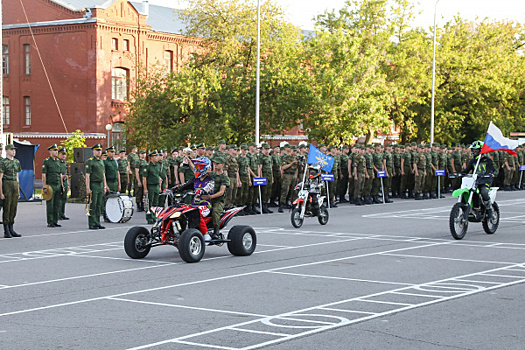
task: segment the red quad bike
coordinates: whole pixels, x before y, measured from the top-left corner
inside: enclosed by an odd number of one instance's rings
[[[232,227],[226,237],[220,232],[219,237],[213,236],[212,220],[211,215],[203,218],[212,239],[205,242],[203,235],[198,229],[201,218],[198,207],[186,204],[181,204],[183,197],[179,194],[174,194],[168,190],[163,193],[173,198],[175,205],[163,207],[152,207],[151,211],[155,216],[155,223],[151,229],[139,226],[132,227],[127,233],[124,240],[124,248],[128,256],[134,259],[140,259],[146,257],[152,247],[164,245],[171,245],[177,248],[182,259],[187,263],[200,262],[205,252],[205,246],[215,245],[220,246],[226,243],[230,254],[238,256],[249,256],[255,251],[257,239],[255,231],[252,227],[244,225],[237,225]],[[220,229],[224,229],[230,220],[244,208],[236,207],[224,212],[221,216]]]

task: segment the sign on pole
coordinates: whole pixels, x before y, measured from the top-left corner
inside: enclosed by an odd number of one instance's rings
[[[267,185],[267,181],[266,177],[254,177],[253,180],[253,184],[254,186],[258,186],[259,196],[260,209],[261,215],[263,214],[262,203],[261,186]]]
[[[334,181],[335,179],[335,178],[334,174],[324,173],[321,174],[321,179],[326,182]],[[327,198],[328,208],[331,208],[330,199],[329,188],[328,184],[326,184]]]
[[[437,192],[437,198],[439,198],[441,197],[440,188],[441,187],[440,182],[440,177],[445,176],[445,170],[443,169],[436,169],[435,172],[435,176],[439,177],[438,178],[437,187],[438,185]]]

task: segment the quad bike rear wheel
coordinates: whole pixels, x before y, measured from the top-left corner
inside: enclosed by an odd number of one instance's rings
[[[238,256],[249,256],[255,251],[257,242],[257,237],[255,232],[253,228],[249,226],[241,225],[236,225],[231,228],[228,233],[228,240],[230,240],[227,244],[229,252],[233,255]]]

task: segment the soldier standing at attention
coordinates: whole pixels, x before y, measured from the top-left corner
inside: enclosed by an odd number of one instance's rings
[[[177,158],[178,158],[178,149],[175,147],[171,149],[171,155],[168,159],[170,178],[169,188],[174,187],[174,186],[179,184],[178,171],[178,167],[180,163]]]
[[[102,150],[102,145],[99,143],[92,147],[93,153],[93,157],[86,162],[86,194],[91,196],[90,206],[88,220],[88,225],[89,229],[104,229],[105,227],[100,225],[100,218],[104,201],[103,196],[109,190],[107,184],[105,174],[105,165],[101,158]]]
[[[272,155],[272,169],[273,181],[271,197],[270,206],[273,207],[278,207],[278,203],[281,189],[281,181],[282,183],[281,174],[281,150],[279,145],[273,146]]]
[[[126,157],[126,151],[125,149],[121,149],[119,153],[119,157],[118,161],[117,159],[119,176],[121,184],[120,188],[120,192],[126,194],[126,192],[128,188],[130,172],[129,163]]]
[[[60,207],[60,197],[63,185],[62,184],[61,168],[60,161],[58,158],[58,146],[54,144],[47,148],[51,156],[44,160],[42,167],[42,172],[43,192],[47,194],[47,184],[52,188],[52,196],[50,200],[46,201],[46,208],[47,226],[51,228],[62,226],[58,224],[58,218]]]
[[[138,161],[132,165],[132,170],[135,174],[136,181],[137,185],[134,192],[136,200],[137,208],[137,212],[144,212],[144,207],[143,198],[144,190],[142,180],[141,171],[147,163],[145,159],[146,157],[146,150],[141,149],[138,154]]]
[[[426,165],[427,159],[426,155],[424,152],[424,145],[418,145],[417,148],[418,154],[413,160],[413,171],[415,175],[415,187],[414,185],[415,199],[420,200],[424,199],[422,194],[426,173],[427,163]]]
[[[401,160],[402,146],[400,145],[396,145],[394,146],[393,159],[394,167],[393,169],[394,175],[392,179],[392,197],[395,198],[399,198],[400,196],[400,190],[401,168]]]
[[[239,174],[239,165],[237,159],[238,151],[236,145],[231,145],[228,151],[228,155],[225,160],[226,162],[224,170],[229,178],[230,182],[230,190],[227,191],[225,201],[225,208],[229,209],[234,207],[238,189],[242,184]]]
[[[149,208],[144,208],[147,213],[151,207],[159,205],[159,197],[161,178],[161,169],[162,165],[159,161],[160,156],[156,150],[154,150],[149,153],[150,161],[146,166],[142,168],[142,180],[144,191],[144,196],[148,195]],[[150,224],[154,223],[154,219],[153,214],[146,214],[146,219],[149,225]]]
[[[63,186],[62,187],[62,191],[60,199],[60,204],[58,218],[60,220],[69,220],[69,218],[65,216],[65,206],[67,201],[68,187],[68,181],[69,177],[68,174],[69,172],[67,159],[67,152],[66,148],[60,148],[58,156],[60,160],[61,170],[62,182]]]
[[[253,177],[261,177],[261,164],[260,160],[259,151],[255,142],[250,142],[248,146],[249,148],[248,158],[249,160],[249,170],[251,177],[252,181],[250,183],[248,205],[251,206],[251,210],[256,214],[261,214],[257,207],[258,192],[258,188],[253,183]]]
[[[0,143],[0,166],[1,164],[5,159],[1,154],[4,148],[2,143]],[[0,210],[2,210],[3,205],[3,201],[1,198],[0,200]]]
[[[286,200],[288,196],[288,194],[293,192],[294,186],[294,182],[297,177],[298,162],[294,154],[294,150],[287,144],[285,147],[285,153],[282,158],[282,167],[281,165],[282,179],[283,179],[282,184],[280,200],[278,212],[283,213],[283,205],[286,204]]]
[[[136,196],[138,185],[135,168],[136,169],[138,167],[139,161],[138,150],[136,146],[132,146],[131,151],[127,158],[129,163],[130,169],[130,179],[128,191],[130,196]],[[133,195],[131,190],[132,189],[133,186]]]
[[[219,140],[217,144],[217,151],[212,155],[218,157],[219,157],[222,159],[226,159],[227,154],[226,151],[227,151],[226,142],[223,140]]]
[[[338,195],[340,203],[348,203],[349,201],[345,199],[348,188],[349,174],[349,168],[348,164],[349,160],[349,147],[345,144],[342,148],[342,153],[340,156],[340,175],[338,183]],[[351,199],[353,198],[349,197],[351,201]]]
[[[248,204],[249,186],[250,188],[251,179],[249,169],[249,158],[247,157],[248,147],[246,144],[241,144],[241,153],[237,159],[238,164],[239,168],[239,175],[241,183],[241,187],[238,189],[236,201],[238,206],[242,206],[247,205],[243,211],[245,215],[255,215],[255,212],[253,212]]]
[[[272,158],[269,154],[270,150],[269,144],[263,142],[262,149],[263,154],[260,156],[261,164],[262,177],[266,177],[267,181],[267,184],[261,188],[262,194],[261,193],[262,201],[262,209],[264,214],[273,213],[268,206],[271,195],[273,183]]]
[[[355,204],[354,201],[354,194],[355,184],[353,165],[356,160],[356,157],[358,153],[358,149],[357,144],[354,144],[351,148],[350,155],[349,153],[347,165],[348,179],[348,188],[349,202]]]
[[[354,188],[353,192],[354,196],[354,204],[360,206],[365,204],[361,198],[363,194],[362,192],[364,187],[365,180],[369,177],[367,170],[366,159],[363,154],[364,154],[364,148],[356,145],[354,147],[356,150],[355,156],[352,162],[353,173],[354,181]]]
[[[384,160],[383,159],[384,165],[384,170],[386,170],[387,177],[384,180],[384,187],[383,189],[384,193],[385,203],[390,203],[394,202],[390,199],[389,193],[391,189],[394,194],[395,190],[392,187],[392,181],[396,174],[394,170],[394,157],[392,151],[392,145],[390,144],[385,147]]]
[[[106,149],[107,155],[107,159],[104,160],[105,172],[107,186],[111,192],[120,192],[121,185],[118,168],[118,164],[115,158],[115,148],[112,146]]]
[[[3,214],[4,238],[20,237],[22,236],[13,230],[14,222],[16,215],[19,195],[18,174],[21,170],[21,166],[19,160],[14,158],[17,150],[13,144],[6,145],[6,157],[0,164],[0,197],[3,201],[3,206],[4,210]]]

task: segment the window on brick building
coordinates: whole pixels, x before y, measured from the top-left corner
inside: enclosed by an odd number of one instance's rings
[[[3,102],[3,108],[2,112],[3,116],[3,124],[6,125],[10,123],[10,114],[9,97],[4,96],[3,99],[2,104]]]
[[[123,68],[112,68],[112,100],[120,100],[124,101],[128,99],[128,70]]]
[[[169,73],[173,71],[173,51],[165,51],[164,54],[164,65],[167,73]]]
[[[128,39],[124,39],[123,42],[123,51],[129,51],[129,41]]]
[[[24,98],[24,102],[25,120],[25,125],[29,126],[30,124],[31,126],[31,97],[27,96],[26,96]]]
[[[8,45],[2,45],[2,71],[3,75],[8,75],[9,73],[9,58]]]
[[[112,41],[111,46],[112,50],[118,50],[118,39],[116,38],[112,38]]]
[[[25,44],[23,45],[24,57],[24,74],[26,75],[30,75],[31,73],[31,59],[30,44]]]

